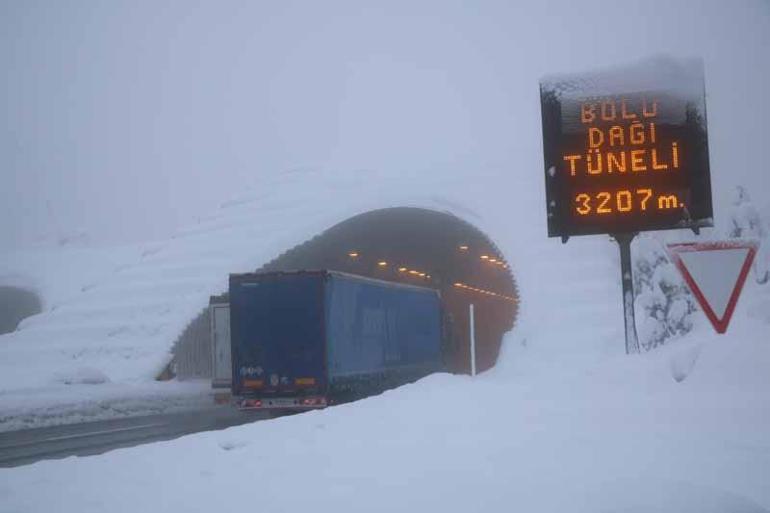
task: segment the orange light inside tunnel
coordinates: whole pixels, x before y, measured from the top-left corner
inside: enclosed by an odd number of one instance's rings
[[[460,282],[455,282],[454,285],[455,287],[471,291],[477,293],[494,297],[500,298],[507,301],[512,302],[518,302],[516,298],[502,294],[491,291],[470,286]]]
[[[387,262],[385,261],[379,261],[377,265],[380,267],[384,267],[387,266]]]
[[[483,260],[488,260],[489,258],[489,256],[487,255],[482,255],[479,257]]]
[[[468,251],[469,247],[466,245],[460,245],[459,248],[460,251]]]
[[[359,253],[354,251],[353,252],[349,252],[348,255],[351,258],[357,258],[359,255]]]
[[[406,272],[409,270],[405,267],[401,267],[397,270],[400,272]]]

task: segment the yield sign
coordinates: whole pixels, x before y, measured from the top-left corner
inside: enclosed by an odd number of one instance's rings
[[[725,333],[733,313],[747,276],[757,249],[757,243],[753,241],[727,241],[718,242],[667,244],[669,254],[708,318],[718,333]]]

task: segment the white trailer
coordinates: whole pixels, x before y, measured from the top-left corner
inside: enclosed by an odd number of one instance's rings
[[[210,322],[212,357],[212,388],[230,388],[232,380],[231,344],[230,339],[230,310],[229,303],[226,299],[216,298],[212,297],[210,303]]]

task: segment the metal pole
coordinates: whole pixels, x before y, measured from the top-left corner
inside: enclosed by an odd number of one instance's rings
[[[622,288],[624,312],[625,336],[625,346],[627,354],[639,353],[640,349],[635,325],[634,300],[631,255],[630,248],[631,242],[635,236],[635,233],[622,233],[624,234],[613,235],[619,246],[620,251],[621,269]]]
[[[470,329],[470,351],[471,371],[471,375],[474,376],[476,375],[476,362],[475,339],[474,310],[474,305],[470,303],[469,307]]]

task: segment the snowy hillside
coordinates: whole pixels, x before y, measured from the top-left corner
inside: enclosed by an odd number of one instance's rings
[[[617,351],[622,347],[607,341],[620,330],[619,317],[595,333],[596,315],[618,308],[617,272],[612,268],[616,249],[604,239],[577,240],[565,246],[542,237],[544,228],[538,196],[520,188],[489,187],[495,183],[506,183],[505,171],[491,170],[484,172],[421,176],[379,174],[365,171],[348,172],[294,171],[261,183],[170,240],[143,247],[141,255],[46,312],[24,321],[17,332],[0,337],[0,412],[15,409],[33,393],[42,406],[49,395],[55,403],[70,394],[74,401],[84,395],[99,398],[100,387],[65,384],[82,381],[79,376],[96,374],[114,386],[151,382],[169,361],[172,344],[188,322],[207,304],[209,295],[225,290],[228,273],[252,270],[346,218],[372,209],[395,206],[419,206],[453,213],[480,228],[495,241],[506,256],[521,287],[523,318],[534,325],[553,325],[553,321],[575,327],[566,351]],[[580,301],[584,293],[599,301]],[[544,273],[560,279],[543,282]],[[512,224],[511,214],[519,218]]]
[[[451,225],[461,225],[496,256],[475,253],[475,242],[448,238],[445,246],[417,230],[414,239],[397,230],[367,249],[340,247],[339,260],[396,274],[393,257],[404,248],[427,262],[461,260],[472,272],[456,282],[452,273],[420,267],[417,257],[404,270],[423,273],[446,291],[490,295],[502,273],[476,268],[482,258],[503,268],[513,278],[505,297],[515,307],[514,329],[505,334],[497,365],[477,376],[441,373],[361,401],[89,456],[47,460],[0,471],[0,513],[770,513],[770,181],[763,154],[770,115],[770,2],[0,2],[0,431],[12,451],[20,446],[41,458],[46,448],[100,450],[109,439],[138,441],[154,435],[112,418],[192,409],[199,420],[213,401],[211,383],[202,379],[181,380],[185,353],[207,354],[207,316],[201,314],[211,295],[223,293],[230,274],[255,270],[310,240],[278,263],[308,262],[322,252],[334,263],[338,247],[373,233],[370,223],[342,229],[346,237],[312,239],[337,224],[384,207],[418,207],[456,216],[464,222],[424,228],[452,236]],[[715,228],[704,228],[700,239],[750,238],[762,243],[726,335],[716,335],[667,256],[664,244],[695,240],[691,231],[650,232],[636,238],[632,249],[640,354],[626,355],[618,245],[605,235],[574,237],[566,243],[547,237],[547,215],[561,205],[547,198],[544,184],[558,176],[553,161],[586,163],[586,180],[575,198],[616,198],[612,211],[643,219],[656,209],[670,215],[669,187],[691,182],[687,198],[673,194],[677,210],[697,215],[691,193],[709,184]],[[624,70],[635,62],[701,59],[696,89],[686,88],[698,106],[680,104],[676,116],[665,115],[673,75],[654,71],[637,77]],[[610,99],[596,95],[611,83],[596,80],[568,85],[584,91],[586,103],[550,112],[540,93],[543,77],[611,74],[614,85]],[[566,151],[552,152],[542,135],[556,118],[576,126],[558,131]],[[39,445],[31,429],[44,425],[84,423],[48,432]],[[657,165],[658,148],[669,148],[672,168]],[[479,333],[493,325],[480,307],[475,325]],[[159,381],[175,353],[177,378]],[[446,323],[448,334],[466,330],[456,315]],[[598,204],[583,213],[592,222],[607,213]],[[86,433],[87,420],[113,419]],[[629,99],[644,98],[639,116]],[[588,147],[574,128],[588,129]],[[644,195],[651,204],[620,199]],[[690,170],[704,171],[707,157],[710,178]]]
[[[770,363],[768,289],[750,284],[728,335],[719,338],[702,325],[680,342],[639,357],[617,356],[579,362],[537,349],[570,341],[590,347],[592,338],[563,319],[556,304],[550,329],[508,335],[499,366],[475,379],[465,376],[435,375],[385,394],[347,405],[114,452],[100,456],[44,462],[0,472],[0,511],[48,512],[53,499],[60,510],[85,512],[178,511],[201,512],[257,506],[266,511],[480,511],[583,512],[606,511],[655,512],[766,512],[770,507],[770,429],[770,385],[766,377]],[[587,308],[593,319],[611,325],[616,312],[609,310],[601,315]],[[540,277],[543,287],[555,286],[547,274]],[[584,297],[598,297],[607,291],[596,290]]]
[[[94,398],[149,383],[166,360],[175,336],[213,293],[225,288],[227,272],[252,269],[337,222],[362,211],[380,207],[410,205],[450,211],[479,227],[499,245],[519,283],[522,300],[521,320],[507,337],[498,366],[478,377],[438,375],[367,400],[319,411],[85,458],[71,458],[0,471],[0,511],[48,511],[53,496],[59,509],[78,511],[203,511],[254,504],[271,511],[428,511],[501,511],[513,508],[531,511],[766,511],[770,504],[770,430],[769,344],[770,289],[749,281],[727,336],[715,336],[701,316],[692,333],[656,351],[633,357],[624,356],[616,246],[604,237],[577,238],[565,245],[544,238],[538,198],[519,189],[488,187],[502,176],[496,173],[431,180],[414,176],[405,188],[404,179],[369,173],[329,173],[304,171],[285,175],[225,205],[214,215],[169,241],[147,249],[142,257],[53,311],[26,322],[20,332],[2,338],[4,405],[35,396],[62,401],[82,393]],[[61,385],[57,371],[96,368],[113,382],[105,385]],[[11,364],[25,358],[24,373]],[[48,493],[38,493],[42,481]]]
[[[134,262],[142,249],[137,246],[67,246],[47,245],[26,249],[0,253],[0,285],[17,287],[34,292],[40,297],[44,311],[54,309],[106,279],[128,262]]]

